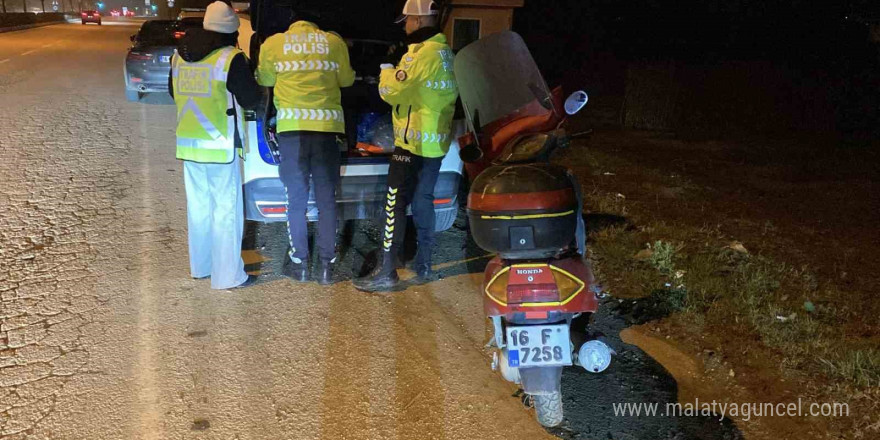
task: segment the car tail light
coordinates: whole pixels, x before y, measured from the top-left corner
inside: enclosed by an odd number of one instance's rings
[[[128,57],[132,60],[143,61],[147,61],[152,59],[153,55],[151,54],[144,53],[138,52],[130,52]]]
[[[260,213],[265,217],[277,217],[281,216],[286,215],[287,210],[285,205],[277,204],[264,204],[259,202],[257,203]]]
[[[83,16],[81,17],[85,17],[88,15],[85,13],[80,14]]]
[[[184,31],[177,31],[173,33],[173,35],[175,39],[179,39],[183,37],[184,36],[186,32]]]

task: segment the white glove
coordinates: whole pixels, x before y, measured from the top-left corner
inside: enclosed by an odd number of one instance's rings
[[[395,67],[394,65],[386,63],[384,63],[380,65],[380,69],[383,70],[390,69],[394,69]]]

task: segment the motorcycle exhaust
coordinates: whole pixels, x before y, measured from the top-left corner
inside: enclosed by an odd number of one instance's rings
[[[145,92],[147,90],[146,86],[142,85],[141,84],[138,88],[138,91],[141,92]]]
[[[578,351],[577,363],[587,371],[593,373],[599,373],[607,369],[611,361],[611,355],[615,353],[608,345],[601,341],[597,340],[590,340],[583,344]]]

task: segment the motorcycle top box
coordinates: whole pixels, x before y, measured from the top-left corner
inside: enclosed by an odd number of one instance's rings
[[[486,169],[473,182],[468,198],[468,213],[472,235],[477,245],[506,259],[542,258],[551,257],[571,243],[577,226],[578,204],[572,181],[564,167],[542,163],[498,165]]]

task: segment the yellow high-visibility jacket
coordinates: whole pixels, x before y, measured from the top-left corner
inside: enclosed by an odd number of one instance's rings
[[[445,156],[453,139],[452,122],[458,91],[453,71],[454,57],[444,34],[439,33],[423,42],[409,45],[408,50],[396,67],[383,69],[380,75],[379,92],[383,100],[392,106],[392,115],[395,137],[395,145],[423,157],[433,158]]]
[[[224,47],[216,50],[199,62],[188,63],[175,53],[172,59],[173,92],[178,114],[176,155],[178,159],[202,163],[230,163],[234,159],[236,122],[240,123],[240,119],[234,116],[243,114],[233,96],[227,89],[227,77],[233,58],[241,51],[232,47]],[[243,127],[239,126],[239,132],[243,133]]]
[[[321,31],[314,23],[302,20],[293,23],[285,33],[273,35],[262,44],[256,79],[261,86],[274,87],[274,101],[277,111],[277,131],[308,131],[344,133],[345,129],[340,88],[351,86],[354,82],[355,73],[351,68],[347,44],[338,34]]]

